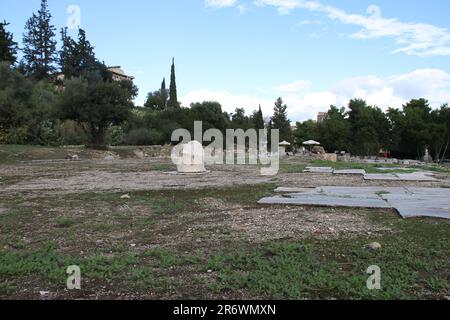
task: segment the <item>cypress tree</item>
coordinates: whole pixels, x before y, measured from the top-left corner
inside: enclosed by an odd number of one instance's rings
[[[259,130],[260,129],[264,129],[265,125],[264,122],[263,115],[261,107],[261,105],[259,105],[259,110],[255,112],[253,120],[254,122],[255,129]]]
[[[41,7],[37,14],[33,13],[32,17],[27,22],[25,28],[26,31],[23,38],[24,48],[23,50],[24,54],[25,66],[27,74],[39,80],[41,79],[48,78],[56,70],[55,63],[57,60],[57,56],[55,34],[55,28],[51,23],[52,16],[48,8],[47,0],[41,0]]]
[[[9,62],[12,66],[17,60],[17,44],[18,43],[14,42],[12,33],[9,32],[4,28],[10,24],[5,21],[4,22],[0,22],[0,61],[4,61]]]
[[[160,96],[162,101],[162,105],[163,109],[165,109],[167,108],[168,92],[167,92],[165,79],[164,77],[161,85],[160,94]]]
[[[171,74],[170,91],[170,95],[168,103],[168,108],[175,108],[179,107],[179,104],[177,96],[176,77],[175,72],[175,68],[174,57],[173,59],[171,69]]]

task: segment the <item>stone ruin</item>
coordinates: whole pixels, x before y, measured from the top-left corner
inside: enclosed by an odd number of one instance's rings
[[[202,173],[206,172],[205,165],[205,157],[204,150],[202,144],[197,141],[191,141],[191,142],[181,145],[181,151],[179,155],[173,159],[177,167],[177,173]]]

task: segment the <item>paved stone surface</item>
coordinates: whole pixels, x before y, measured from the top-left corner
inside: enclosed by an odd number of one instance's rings
[[[420,217],[432,217],[450,219],[450,188],[426,188],[404,187],[341,187],[326,186],[313,189],[303,188],[278,188],[287,192],[295,192],[283,197],[270,197],[261,199],[258,204],[278,204],[301,205],[339,207],[370,208],[395,208],[403,218]]]
[[[279,204],[302,205],[327,206],[328,207],[343,207],[366,208],[392,208],[387,202],[380,198],[365,198],[343,197],[323,195],[303,194],[294,194],[291,198],[287,197],[273,197],[261,199],[258,203],[261,204]]]
[[[316,189],[314,188],[297,188],[281,187],[274,190],[276,191],[274,192],[279,193],[300,193],[313,191]]]
[[[438,181],[438,179],[431,177],[432,173],[426,172],[417,172],[413,173],[397,173],[369,174],[365,174],[364,177],[365,180],[372,181],[376,180],[380,181],[420,181],[418,182]]]
[[[331,167],[306,167],[304,171],[304,172],[311,173],[333,173],[333,168]]]
[[[365,174],[364,177],[365,180],[372,180],[393,181],[399,180],[397,176],[394,174],[389,173],[385,174],[384,173],[382,174]]]
[[[359,175],[365,175],[366,173],[366,171],[362,169],[345,169],[343,170],[335,170],[334,169],[333,174],[341,175],[339,174]]]

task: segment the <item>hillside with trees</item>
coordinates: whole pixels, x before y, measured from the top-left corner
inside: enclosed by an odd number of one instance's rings
[[[107,65],[98,58],[85,30],[79,28],[77,38],[72,38],[64,28],[60,30],[61,48],[57,48],[57,33],[46,0],[42,0],[40,8],[26,23],[21,48],[8,30],[9,22],[0,22],[0,144],[66,145],[79,144],[103,149],[109,145],[139,145],[168,144],[173,130],[180,128],[193,129],[194,121],[203,121],[203,129],[216,128],[225,133],[225,129],[280,129],[280,138],[300,147],[304,141],[312,139],[320,141],[328,152],[346,151],[356,155],[372,155],[387,149],[394,157],[422,158],[426,146],[430,149],[433,157],[441,160],[450,156],[450,110],[447,104],[433,110],[426,99],[414,99],[402,106],[392,106],[385,112],[376,106],[371,106],[361,99],[351,100],[347,106],[331,106],[324,120],[319,122],[311,120],[297,123],[293,129],[288,116],[289,108],[280,97],[274,103],[272,115],[264,115],[260,106],[237,106],[234,113],[224,112],[221,105],[214,101],[200,101],[189,106],[182,106],[178,100],[175,59],[170,68],[170,82],[168,88],[164,77],[158,90],[150,92],[143,107],[134,106],[133,100],[137,95],[138,89],[131,80],[114,81]],[[254,108],[254,113],[246,114],[245,109]]]

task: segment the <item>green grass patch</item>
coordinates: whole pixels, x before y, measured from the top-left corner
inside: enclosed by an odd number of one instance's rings
[[[77,224],[77,221],[74,219],[66,217],[62,217],[64,218],[60,218],[56,219],[55,224],[56,227],[59,228],[69,228]]]
[[[448,245],[450,241],[449,222],[432,220],[409,220],[395,219],[380,216],[372,218],[380,222],[393,224],[396,232],[382,235],[373,238],[363,237],[348,239],[325,240],[309,239],[302,242],[281,242],[243,248],[237,252],[217,253],[210,257],[205,268],[214,270],[216,280],[209,286],[217,293],[239,290],[247,290],[256,296],[278,299],[328,299],[332,298],[347,299],[439,299],[450,293],[450,260],[450,249]],[[372,264],[381,267],[382,290],[369,290],[366,285],[368,277],[367,270]],[[369,250],[366,244],[378,240],[384,247],[378,251]]]

